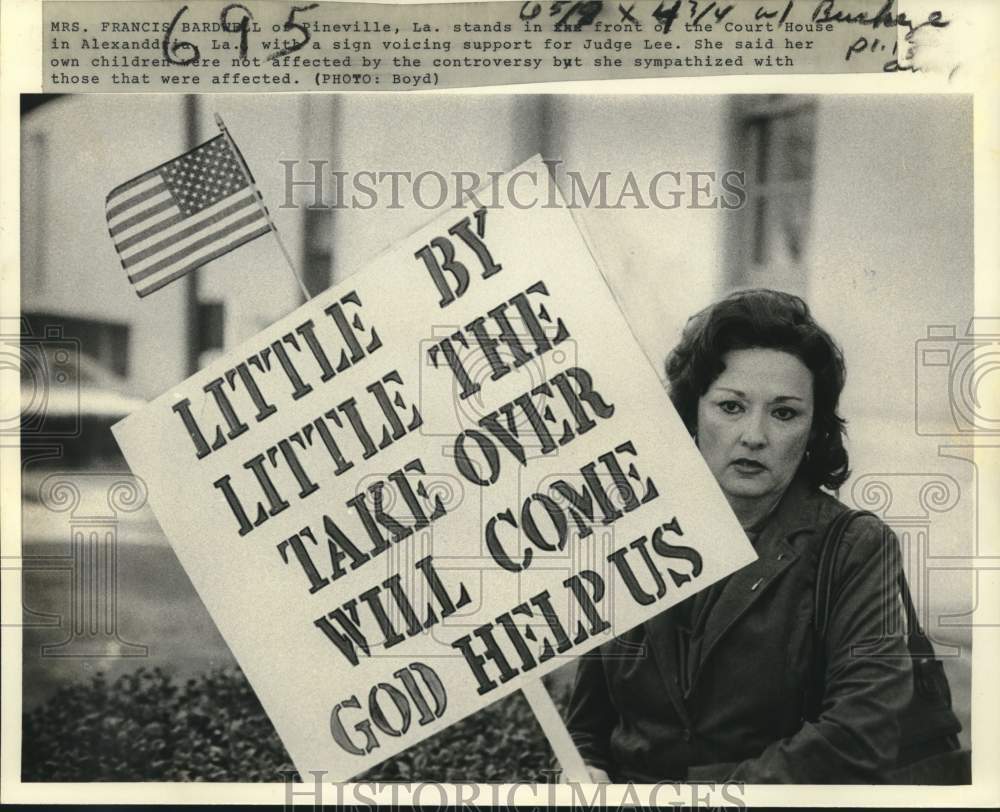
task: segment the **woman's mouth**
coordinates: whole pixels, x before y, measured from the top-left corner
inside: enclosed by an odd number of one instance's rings
[[[741,474],[756,474],[766,470],[766,466],[759,461],[747,458],[740,458],[733,461],[730,465]]]

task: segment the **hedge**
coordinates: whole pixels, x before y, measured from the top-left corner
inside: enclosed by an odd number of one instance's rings
[[[89,682],[62,688],[50,701],[23,716],[22,781],[169,781],[282,782],[286,772],[298,778],[279,737],[239,668],[216,670],[179,684],[161,669],[139,669],[109,682],[100,673]],[[359,781],[545,782],[554,757],[523,696],[517,691],[355,778]],[[560,705],[566,701],[564,689],[553,696]]]

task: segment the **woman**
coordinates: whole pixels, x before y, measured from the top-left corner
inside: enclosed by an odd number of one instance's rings
[[[798,297],[766,289],[738,292],[692,317],[667,362],[670,396],[758,555],[758,560],[604,646],[580,661],[570,705],[569,727],[595,781],[740,781],[750,783],[878,783],[894,762],[899,744],[898,714],[911,695],[911,667],[899,624],[885,624],[899,604],[893,585],[899,569],[897,543],[881,521],[866,515],[850,523],[834,565],[834,605],[824,641],[813,641],[811,624],[819,549],[830,522],[847,508],[819,488],[837,489],[849,476],[843,421],[836,412],[846,373],[841,352]],[[817,655],[826,663],[821,686],[814,675]]]

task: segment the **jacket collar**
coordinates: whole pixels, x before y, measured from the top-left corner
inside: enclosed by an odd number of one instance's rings
[[[800,552],[791,544],[791,540],[801,533],[814,531],[825,524],[826,513],[832,511],[831,500],[818,491],[811,488],[800,478],[796,478],[789,486],[771,517],[761,531],[754,546],[759,558],[728,577],[716,602],[705,621],[698,661],[695,665],[692,684],[696,683],[701,669],[713,650],[739,620],[781,577],[800,556]]]
[[[790,542],[797,535],[823,526],[829,499],[797,478],[791,484],[758,536],[755,547],[759,558],[709,588],[722,590],[701,629],[701,644],[698,648],[697,662],[691,664],[692,671],[691,686],[695,685],[702,668],[714,648],[736,623],[787,569],[801,555]],[[687,720],[687,710],[680,689],[680,665],[675,656],[676,627],[675,614],[668,610],[643,623],[654,660],[662,676],[666,692],[683,720]]]
[[[823,524],[823,515],[830,499],[819,491],[810,487],[802,477],[796,477],[789,485],[776,508],[762,529],[755,547],[759,553],[761,546],[777,539],[789,539],[797,534],[815,529],[818,523]]]

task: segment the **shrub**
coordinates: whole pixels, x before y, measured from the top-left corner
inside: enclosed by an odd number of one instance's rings
[[[160,669],[141,669],[109,682],[100,673],[89,682],[63,688],[47,703],[23,716],[22,781],[169,781],[282,782],[286,772],[298,777],[277,734],[240,669],[217,670],[189,679],[182,686]],[[518,691],[358,776],[357,781],[542,782],[552,762],[552,752],[526,701]],[[557,702],[565,702],[565,696],[556,695]]]

